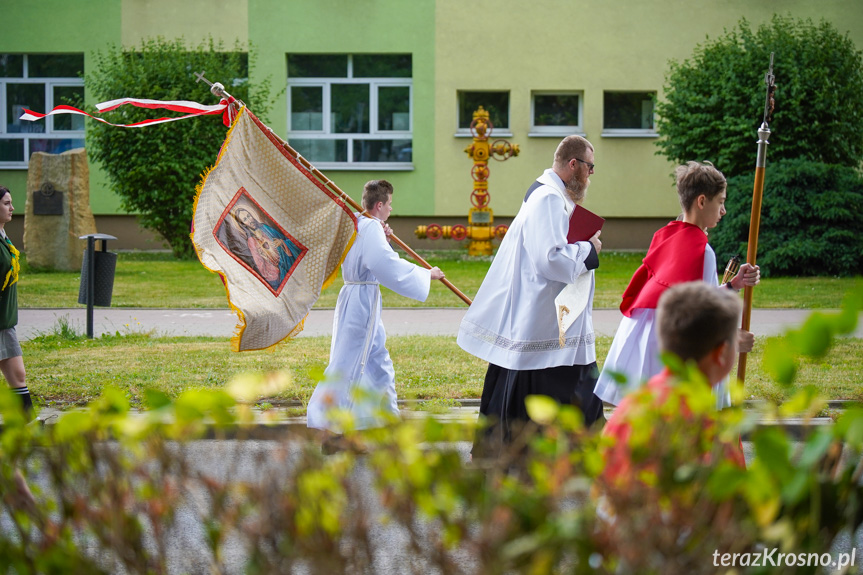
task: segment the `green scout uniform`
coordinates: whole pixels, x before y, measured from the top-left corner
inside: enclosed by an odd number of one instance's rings
[[[0,293],[0,330],[12,328],[16,326],[18,322],[17,282],[7,286]],[[13,255],[10,249],[11,243],[7,238],[4,240],[0,237],[0,286],[2,286],[4,280],[9,272],[12,268]]]

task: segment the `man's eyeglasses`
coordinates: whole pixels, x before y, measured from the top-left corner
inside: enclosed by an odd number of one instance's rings
[[[590,170],[594,170],[596,164],[588,162],[577,158],[572,158],[574,159],[578,162],[585,164]]]

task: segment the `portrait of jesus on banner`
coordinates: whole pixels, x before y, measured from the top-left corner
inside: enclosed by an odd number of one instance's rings
[[[272,217],[252,198],[245,189],[240,188],[233,200],[225,209],[217,224],[214,234],[222,248],[260,280],[274,295],[278,296],[296,266],[308,250],[274,221]]]

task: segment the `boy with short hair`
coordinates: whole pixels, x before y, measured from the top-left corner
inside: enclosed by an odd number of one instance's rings
[[[689,162],[677,168],[677,191],[683,213],[681,219],[669,223],[655,234],[643,263],[636,271],[623,295],[620,308],[623,315],[595,388],[596,395],[607,403],[618,405],[626,393],[638,388],[642,382],[662,371],[656,334],[656,306],[661,295],[669,287],[683,282],[701,280],[711,286],[737,291],[744,287],[757,285],[760,280],[760,269],[747,263],[741,266],[736,276],[726,284],[719,286],[716,255],[708,243],[708,230],[716,226],[725,214],[726,180],[722,173],[710,163]],[[728,407],[731,399],[725,382],[716,388],[717,408]],[[741,330],[738,335],[740,351],[747,352],[751,350],[755,338],[752,334]],[[627,379],[627,385],[618,385],[614,373],[623,373]]]
[[[690,557],[698,557],[701,550],[737,551],[740,546],[738,526],[732,519],[734,501],[711,498],[707,485],[718,477],[713,470],[730,464],[743,469],[745,462],[739,440],[727,436],[722,416],[715,408],[715,400],[708,386],[716,386],[731,371],[737,351],[737,327],[741,311],[740,299],[728,291],[697,281],[677,285],[666,290],[660,298],[657,313],[658,334],[661,350],[683,361],[668,361],[675,369],[667,368],[641,388],[627,395],[613,413],[604,429],[600,449],[605,464],[595,483],[598,517],[602,519],[597,525],[597,540],[615,551],[619,560],[618,571],[628,573],[653,572],[685,549]],[[694,571],[690,566],[675,564],[679,573]]]
[[[444,275],[439,268],[425,269],[401,259],[388,243],[388,237],[392,232],[386,221],[392,211],[393,186],[385,180],[371,180],[364,185],[362,202],[365,212],[357,214],[357,236],[342,265],[344,285],[339,293],[335,312],[329,364],[308,405],[307,426],[339,434],[344,431],[340,422],[333,418],[331,409],[350,410],[354,429],[378,427],[386,423],[381,414],[398,415],[393,365],[386,347],[386,335],[381,319],[380,284],[403,296],[423,301],[428,297],[431,280],[442,279]],[[323,451],[328,452],[333,441],[325,442]]]
[[[658,334],[661,351],[674,355],[685,363],[693,364],[714,389],[731,371],[737,355],[738,325],[742,309],[739,299],[727,290],[718,290],[701,281],[680,284],[665,291],[660,298],[657,313]],[[614,439],[614,444],[605,451],[606,465],[602,476],[609,482],[627,482],[635,478],[636,470],[650,464],[653,453],[632,445],[632,420],[643,416],[647,411],[655,411],[658,419],[664,419],[669,414],[688,423],[693,414],[687,403],[687,396],[674,388],[676,375],[667,366],[663,371],[649,380],[645,387],[627,396],[616,409],[603,430],[603,434]],[[725,447],[727,457],[739,465],[744,466],[742,450],[728,443]],[[705,432],[715,441],[716,430],[693,424],[691,436]],[[647,444],[661,450],[664,446],[650,433],[643,438]],[[633,451],[640,452],[642,461],[633,462]],[[710,444],[695,441],[688,445],[700,445],[710,450]],[[659,436],[661,431],[653,429]]]

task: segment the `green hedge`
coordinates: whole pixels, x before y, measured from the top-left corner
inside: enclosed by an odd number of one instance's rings
[[[660,153],[678,164],[694,159],[713,161],[729,177],[748,173],[755,161],[754,140],[763,115],[766,88],[764,78],[773,52],[776,88],[774,117],[769,127],[777,134],[771,139],[770,154],[774,160],[801,157],[825,163],[856,166],[863,154],[863,54],[851,39],[828,22],[774,15],[772,19],[754,29],[744,18],[733,28],[696,46],[691,57],[681,62],[670,61],[662,98],[656,106]]]
[[[766,170],[757,259],[764,276],[812,276],[816,275],[849,276],[863,273],[863,174],[849,167],[830,165],[798,159],[786,159],[770,164],[768,150],[768,164]],[[719,225],[710,235],[710,243],[716,252],[720,268],[732,255],[746,256],[753,192],[754,174],[733,177],[728,180],[727,214]]]

